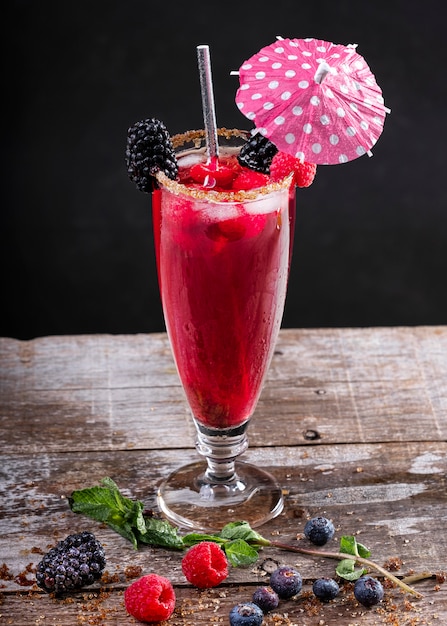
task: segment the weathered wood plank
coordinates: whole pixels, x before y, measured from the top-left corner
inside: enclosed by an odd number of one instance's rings
[[[172,579],[179,601],[169,624],[178,626],[226,623],[229,609],[239,600],[249,599],[254,586],[267,581],[262,558],[298,565],[305,579],[304,595],[282,605],[279,615],[265,618],[266,626],[305,624],[318,626],[387,624],[413,626],[447,623],[446,583],[436,591],[434,578],[418,584],[425,598],[415,602],[395,591],[388,592],[385,605],[368,612],[357,605],[348,591],[328,606],[309,601],[310,583],[318,576],[334,574],[335,561],[267,548],[255,568],[232,570],[224,586],[202,593],[188,586],[181,571],[181,554],[147,547],[136,551],[120,536],[94,522],[70,512],[66,499],[72,490],[93,484],[109,474],[128,495],[143,500],[148,507],[154,507],[157,484],[172,470],[196,457],[192,424],[172,360],[166,334],[126,336],[47,337],[26,342],[0,338],[0,560],[12,575],[11,580],[0,580],[0,622],[7,624],[137,624],[123,609],[122,591],[129,582],[124,573],[127,565],[141,567],[141,573],[156,571]],[[250,429],[250,448],[243,458],[275,473],[286,494],[285,512],[261,529],[264,535],[294,545],[306,542],[301,536],[306,518],[321,513],[333,519],[337,529],[334,548],[341,534],[356,534],[372,550],[373,560],[382,565],[391,555],[403,559],[400,576],[412,570],[447,570],[445,528],[447,520],[447,327],[301,330],[281,331],[266,386]],[[111,581],[97,599],[95,587],[61,602],[22,585],[21,573],[32,581],[32,571],[44,551],[71,532],[92,529],[105,546]]]
[[[319,434],[314,443],[447,440],[447,387],[441,383],[447,379],[447,331],[442,328],[397,329],[282,330],[263,394],[250,427],[251,446],[282,445],[283,431],[277,428],[278,418],[291,446],[307,444],[306,431],[313,430]],[[186,441],[193,445],[194,433],[188,410],[175,370],[166,336],[161,334],[152,336],[97,336],[44,338],[26,342],[4,339],[0,341],[1,357],[0,438],[11,451],[36,453],[44,446],[50,451],[95,449],[97,445],[96,428],[101,430],[101,447],[108,449],[184,447]]]
[[[436,582],[431,580],[418,583],[418,588],[425,596],[419,600],[411,600],[394,590],[386,591],[384,603],[367,611],[356,602],[348,584],[337,599],[328,604],[322,604],[312,598],[310,584],[305,581],[302,592],[296,599],[282,601],[278,611],[265,617],[263,626],[376,626],[381,625],[408,626],[440,626],[445,624],[447,600],[447,585],[441,586],[438,592],[434,590]],[[5,626],[35,626],[78,624],[113,626],[134,626],[139,623],[127,614],[124,607],[122,590],[109,591],[107,586],[102,592],[98,590],[75,595],[70,602],[55,599],[33,591],[19,595],[6,595],[0,610],[0,618]],[[228,624],[228,612],[238,601],[250,599],[253,592],[253,586],[232,586],[224,584],[215,589],[204,591],[188,588],[176,588],[176,609],[166,625],[173,626],[209,626],[213,624]]]
[[[303,449],[295,448],[255,449],[244,455],[246,460],[264,467],[275,474],[286,494],[286,509],[280,517],[263,527],[262,533],[279,532],[282,541],[293,543],[309,517],[322,514],[334,519],[338,534],[360,534],[380,564],[394,554],[403,558],[407,568],[437,570],[446,568],[445,553],[432,541],[447,524],[447,443],[408,443],[403,444],[317,446]],[[38,456],[3,455],[0,485],[0,563],[5,562],[17,575],[31,560],[36,564],[40,558],[33,553],[34,548],[45,548],[70,533],[90,529],[105,541],[112,571],[120,565],[144,565],[148,553],[177,584],[184,582],[175,553],[167,560],[165,551],[145,549],[136,553],[128,542],[89,519],[71,513],[66,500],[73,490],[99,483],[102,477],[109,475],[117,482],[126,495],[142,500],[148,508],[156,508],[155,498],[157,486],[169,471],[195,458],[193,451],[185,451],[182,457],[163,451],[98,452],[70,454],[46,454]],[[301,561],[304,576],[310,578],[317,576],[322,567],[313,560],[273,550],[274,558],[284,561]],[[256,582],[258,574],[241,570],[234,573],[236,582]],[[20,589],[13,581],[8,581],[6,589]],[[333,563],[328,563],[326,571],[333,571]],[[20,543],[21,554],[16,553]]]

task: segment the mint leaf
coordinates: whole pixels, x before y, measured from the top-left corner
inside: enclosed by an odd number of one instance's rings
[[[350,581],[356,580],[362,576],[367,570],[363,568],[355,568],[355,561],[350,559],[344,559],[339,562],[336,568],[336,572],[340,577]]]
[[[355,537],[351,536],[342,536],[340,540],[340,552],[343,553],[358,556],[356,546],[357,543]]]
[[[360,543],[357,543],[357,547],[359,556],[363,558],[368,558],[372,555],[371,554],[370,550]]]
[[[368,558],[371,553],[365,546],[357,542],[355,536],[342,536],[340,540],[340,553],[351,555],[355,557]],[[342,559],[336,569],[336,573],[341,577],[347,580],[352,581],[356,580],[365,573],[367,570],[363,568],[355,568],[356,563],[355,559]]]
[[[134,531],[139,533],[144,532],[146,527],[143,515],[143,504],[139,501],[131,500],[123,496],[112,479],[104,478],[101,482],[103,486],[99,486],[73,491],[69,499],[70,508],[73,512],[83,514],[97,521],[105,523],[125,538],[131,541],[135,548],[137,548],[137,536]]]
[[[234,567],[246,567],[256,562],[258,558],[258,551],[252,546],[242,539],[237,539],[224,544],[223,546],[229,562]]]
[[[368,558],[372,553],[363,545],[357,542],[354,536],[342,536],[340,540],[340,552],[343,553],[355,556],[359,556],[363,558]]]
[[[224,539],[233,540],[241,539],[248,543],[261,546],[270,544],[270,542],[262,537],[262,536],[251,528],[248,522],[244,521],[237,522],[232,522],[223,527],[222,531],[218,535]]]
[[[184,547],[190,547],[194,545],[203,541],[212,541],[219,544],[219,545],[224,544],[226,540],[217,535],[210,535],[202,533],[190,533],[182,537]]]
[[[136,550],[140,542],[166,548],[183,549],[183,540],[178,534],[178,530],[167,521],[154,518],[148,518],[143,515],[144,506],[142,502],[124,497],[115,482],[107,477],[101,480],[101,486],[74,491],[69,499],[70,508],[73,512],[83,514],[97,521],[105,523],[122,536],[131,541]]]
[[[184,545],[182,537],[178,533],[178,529],[165,520],[149,517],[150,518],[144,518],[145,525],[144,532],[138,532],[138,540],[143,543],[171,549],[183,549]]]

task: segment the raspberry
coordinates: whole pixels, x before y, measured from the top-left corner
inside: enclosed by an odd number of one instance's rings
[[[240,603],[232,608],[229,614],[229,618],[230,626],[261,626],[263,622],[263,612],[260,607],[255,604],[250,602]]]
[[[294,567],[284,566],[277,569],[271,574],[270,581],[270,585],[274,591],[278,594],[279,598],[284,599],[290,598],[296,595],[301,591],[302,585],[302,578],[299,572]]]
[[[382,601],[384,593],[382,584],[376,579],[367,575],[361,577],[355,582],[354,591],[355,598],[363,605],[368,608],[372,607]]]
[[[175,606],[175,593],[171,582],[167,579],[156,574],[150,574],[140,578],[131,584],[124,592],[124,601],[127,612],[138,620],[145,622],[159,622],[168,619],[173,613]]]
[[[317,598],[318,598],[323,602],[328,602],[336,597],[339,593],[339,586],[336,581],[330,578],[320,578],[315,581],[313,585],[313,592]]]
[[[319,516],[308,520],[304,528],[304,534],[310,541],[316,545],[321,546],[327,543],[331,539],[332,539],[335,533],[335,529],[332,522],[324,517]]]
[[[182,560],[182,570],[187,580],[196,587],[202,589],[214,587],[221,583],[228,575],[228,561],[224,552],[216,543],[208,541],[202,541],[189,549],[186,553]]]
[[[281,180],[287,176],[293,171],[295,185],[301,188],[310,186],[315,178],[317,165],[306,162],[302,162],[293,156],[282,152],[278,152],[273,159],[270,169],[270,176],[275,181]]]
[[[317,168],[316,164],[306,162],[300,163],[295,169],[295,183],[297,187],[302,188],[309,187],[312,183],[315,177]]]
[[[260,607],[263,612],[266,613],[273,610],[277,608],[279,604],[279,597],[277,593],[270,587],[259,587],[254,591],[252,599],[253,603]]]
[[[91,584],[101,576],[106,563],[104,549],[92,533],[86,532],[69,535],[46,554],[37,566],[36,575],[37,585],[48,593],[53,592],[57,594],[81,588]]]
[[[259,133],[255,133],[242,147],[238,156],[238,160],[241,165],[250,169],[256,171],[269,175],[270,165],[274,156],[278,150],[274,144],[268,139]]]
[[[128,129],[127,137],[126,156],[127,171],[130,179],[134,182],[140,191],[149,193],[158,187],[155,175],[158,171],[162,171],[173,180],[177,177],[178,169],[177,161],[169,134],[163,122],[153,117],[136,123]]]
[[[240,172],[237,176],[233,182],[232,187],[233,190],[247,190],[254,189],[262,187],[268,183],[269,179],[267,175],[257,172],[251,170],[245,169]]]
[[[202,163],[198,163],[191,167],[190,175],[194,182],[202,184],[207,188],[219,188],[226,189],[231,187],[231,184],[236,175],[236,173],[233,168],[227,166],[222,164],[217,164],[217,167],[213,167],[212,164]]]

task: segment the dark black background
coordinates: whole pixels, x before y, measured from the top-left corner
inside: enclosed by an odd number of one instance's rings
[[[315,37],[339,43],[357,43],[382,88],[386,103],[392,110],[371,159],[366,156],[344,165],[320,167],[312,187],[299,192],[296,243],[284,327],[446,324],[447,320],[446,82],[446,39],[441,0],[337,1],[303,2],[276,0],[268,4],[242,0],[169,2],[84,0],[70,1],[9,1],[9,19],[3,22],[3,170],[1,222],[2,277],[1,335],[26,338],[50,334],[151,332],[164,330],[156,280],[149,196],[137,191],[125,172],[124,155],[127,127],[137,120],[152,116],[162,118],[172,133],[203,126],[195,46],[210,45],[218,123],[224,126],[252,127],[233,103],[238,81],[228,73],[277,36]]]

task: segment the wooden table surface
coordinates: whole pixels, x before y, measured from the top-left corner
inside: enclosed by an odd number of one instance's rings
[[[250,446],[243,458],[266,468],[276,476],[286,495],[285,512],[258,530],[266,537],[297,545],[311,545],[301,536],[306,519],[320,514],[332,519],[338,531],[330,547],[337,550],[340,535],[354,535],[372,551],[372,560],[381,565],[402,560],[397,576],[426,572],[432,575],[412,585],[424,596],[420,600],[395,588],[386,589],[384,603],[368,610],[354,600],[351,584],[346,584],[335,601],[324,605],[311,596],[312,581],[322,576],[334,576],[337,561],[266,548],[254,568],[233,568],[225,582],[213,590],[199,591],[188,584],[181,571],[181,553],[147,546],[135,551],[129,542],[103,525],[70,511],[67,498],[73,490],[95,485],[105,476],[111,476],[127,496],[142,500],[148,508],[156,508],[156,487],[170,471],[196,458],[193,428],[165,334],[118,336],[103,335],[46,337],[28,341],[0,338],[0,424],[1,446],[0,491],[0,623],[19,625],[136,624],[124,609],[123,592],[136,574],[158,573],[172,580],[178,601],[169,626],[228,624],[228,612],[236,602],[250,600],[255,586],[267,583],[270,564],[295,564],[304,578],[303,590],[297,598],[281,602],[277,613],[265,617],[265,625],[440,625],[447,624],[447,587],[442,574],[447,568],[447,327],[397,328],[282,330],[262,397],[249,429]],[[34,583],[34,572],[43,552],[70,533],[90,529],[105,546],[108,572],[101,582],[60,600],[39,590]]]

